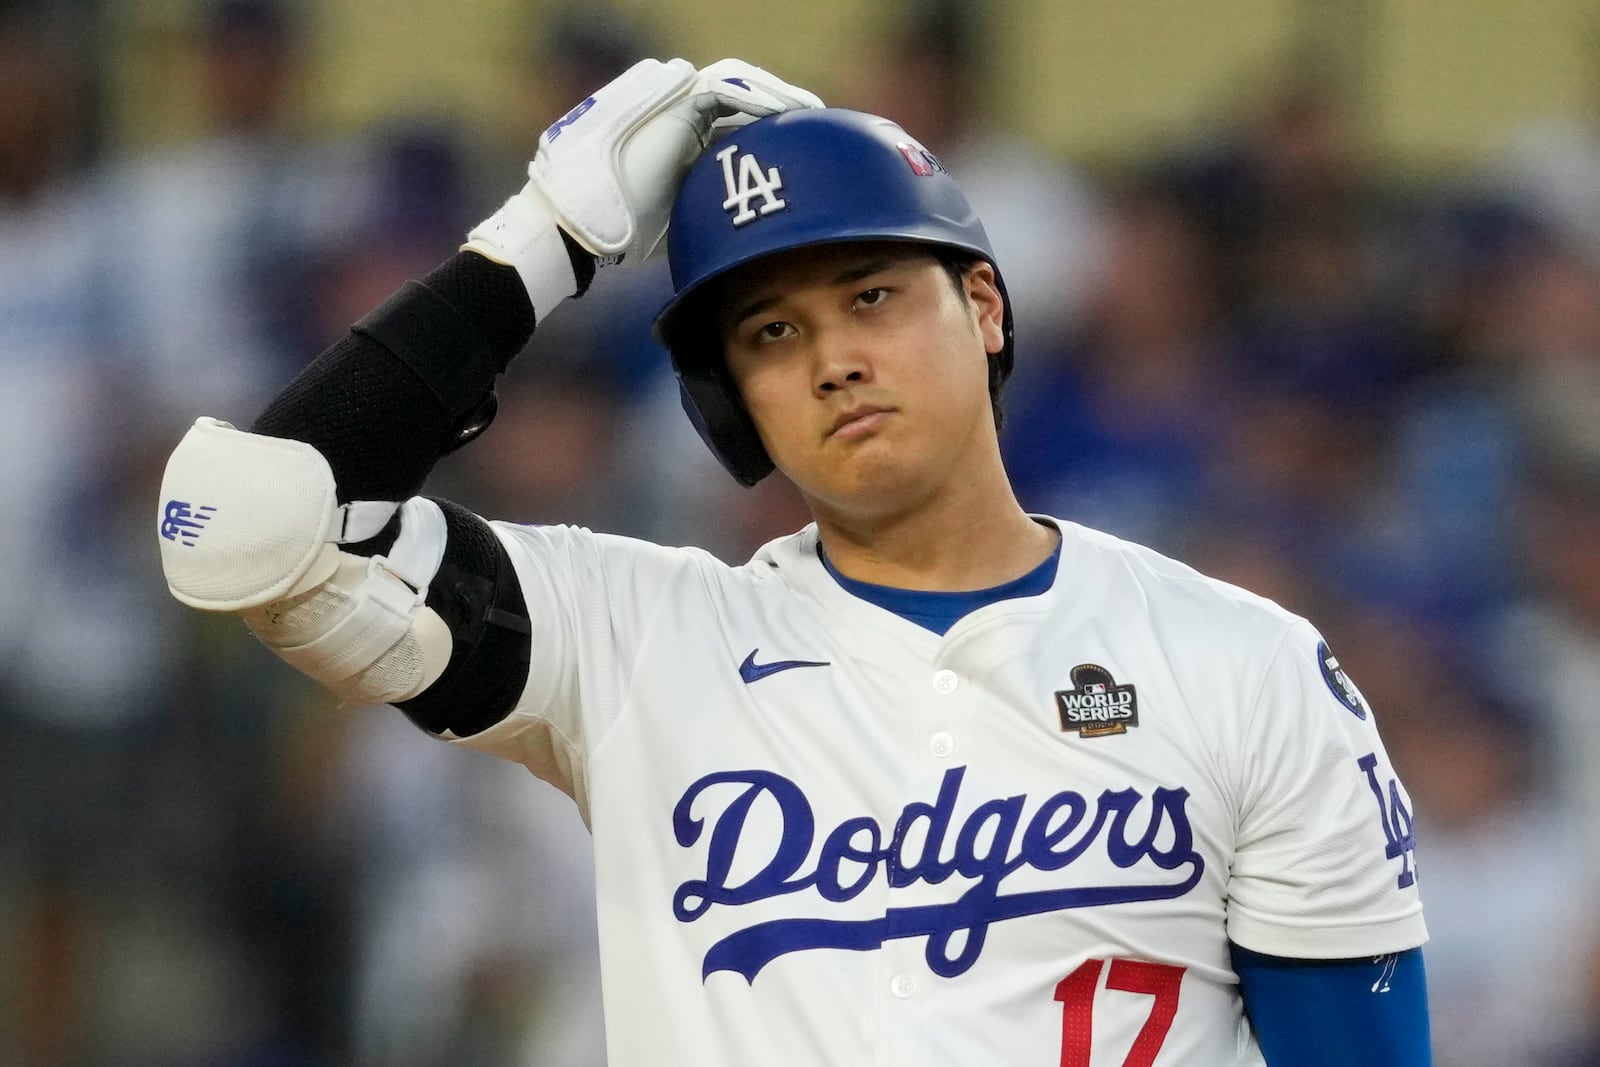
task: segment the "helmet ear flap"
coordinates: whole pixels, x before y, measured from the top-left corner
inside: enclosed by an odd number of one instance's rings
[[[721,464],[745,487],[753,486],[773,471],[774,465],[725,368],[716,360],[707,365],[689,370],[679,368],[677,374],[682,406],[702,439]]]

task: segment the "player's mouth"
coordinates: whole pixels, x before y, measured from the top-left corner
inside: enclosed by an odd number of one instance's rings
[[[862,438],[876,432],[888,419],[893,413],[894,409],[879,405],[866,404],[853,407],[839,414],[830,428],[827,437],[831,439],[853,440]]]

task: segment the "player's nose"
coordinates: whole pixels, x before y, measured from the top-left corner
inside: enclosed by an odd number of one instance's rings
[[[851,385],[872,381],[872,361],[867,341],[856,330],[839,329],[817,334],[813,346],[813,390],[820,398]]]

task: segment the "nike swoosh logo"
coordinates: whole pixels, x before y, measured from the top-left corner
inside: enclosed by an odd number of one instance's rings
[[[773,674],[796,668],[830,666],[830,662],[816,661],[780,660],[759,664],[754,660],[760,649],[756,647],[745,659],[738,668],[741,678],[747,685]]]

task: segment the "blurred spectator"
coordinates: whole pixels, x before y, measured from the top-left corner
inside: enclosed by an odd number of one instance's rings
[[[987,91],[990,73],[983,29],[989,16],[981,7],[948,0],[909,0],[887,38],[877,45],[849,99],[826,101],[836,106],[848,106],[893,118],[934,152],[957,179],[982,221],[1002,267],[1016,322],[1019,355],[1053,343],[1071,330],[1093,287],[1100,262],[1103,209],[1093,182],[1063,161],[1051,158],[1008,129]]]
[[[14,7],[0,14],[0,305],[0,537],[0,734],[0,875],[0,990],[0,1061],[43,1067],[72,1062],[94,1047],[84,1028],[92,1001],[90,965],[101,942],[93,893],[128,857],[124,846],[137,814],[121,802],[142,775],[135,754],[149,751],[143,727],[161,675],[163,640],[160,628],[137,623],[153,598],[148,573],[123,555],[124,503],[134,493],[128,456],[117,436],[139,425],[127,388],[139,384],[119,358],[99,225],[103,217],[82,169],[88,143],[87,65],[44,15]]]
[[[301,29],[287,0],[197,0],[190,26],[209,125],[202,137],[148,152],[119,166],[106,180],[114,214],[107,249],[121,288],[130,337],[149,361],[149,384],[177,419],[202,411],[238,421],[257,409],[323,339],[313,334],[303,312],[311,298],[307,270],[359,220],[362,196],[360,156],[349,142],[311,143],[297,127],[303,71]]]
[[[444,462],[440,472],[447,485],[488,514],[519,522],[561,522],[605,530],[632,529],[639,524],[635,510],[620,492],[622,480],[609,474],[618,469],[618,450],[628,421],[618,387],[597,365],[579,373],[530,361],[500,387],[499,412],[491,432],[493,445],[458,463]]]
[[[1486,161],[1479,179],[1529,210],[1541,227],[1553,234],[1560,234],[1572,253],[1592,262],[1600,261],[1600,185],[1594,178],[1600,170],[1600,123],[1591,109],[1590,113],[1548,117],[1519,123],[1508,132],[1500,148]]]
[[[1458,632],[1458,639],[1477,643],[1518,587],[1511,525],[1526,457],[1526,429],[1507,400],[1511,370],[1502,352],[1516,329],[1510,311],[1529,231],[1521,217],[1464,189],[1440,186],[1418,214],[1417,239],[1426,248],[1419,256],[1411,330],[1418,339],[1416,369],[1382,406],[1376,491],[1361,514],[1351,520],[1349,547],[1340,559],[1348,595]]]
[[[0,984],[10,992],[0,1016],[0,1063],[137,1066],[252,1057],[295,1064],[342,1048],[337,995],[341,943],[339,889],[310,823],[288,820],[276,797],[295,720],[280,714],[307,692],[292,678],[257,688],[262,651],[236,639],[214,647],[211,628],[165,595],[150,542],[161,459],[197,412],[239,419],[251,393],[284,373],[276,342],[290,295],[281,255],[298,263],[305,248],[278,244],[306,214],[281,183],[254,180],[297,164],[289,142],[264,143],[281,56],[266,8],[230,2],[210,10],[205,37],[222,135],[203,146],[124,167],[88,169],[86,74],[99,59],[82,35],[52,36],[48,23],[5,20],[0,36],[0,171],[6,192],[0,204],[0,436],[10,458],[0,477],[6,550],[0,584],[0,872]]]
[[[1372,422],[1386,415],[1384,407],[1411,374],[1417,357],[1410,316],[1414,252],[1403,243],[1413,233],[1409,208],[1368,171],[1340,85],[1314,55],[1295,55],[1290,74],[1267,80],[1240,123],[1210,133],[1153,164],[1156,180],[1172,190],[1216,247],[1222,298],[1239,335],[1244,373],[1274,391],[1316,397]]]
[[[1155,177],[1178,193],[1223,255],[1222,292],[1230,309],[1245,318],[1285,306],[1330,314],[1359,312],[1362,299],[1375,300],[1368,312],[1384,308],[1405,291],[1382,283],[1405,283],[1403,231],[1389,228],[1387,193],[1365,163],[1355,120],[1346,102],[1350,88],[1315,49],[1296,49],[1282,59],[1278,71],[1253,80],[1253,91],[1232,119],[1199,130],[1191,140],[1153,160]]]
[[[1600,1063],[1600,936],[1595,936],[1591,929],[1587,954],[1587,967],[1582,979],[1581,990],[1583,1005],[1576,1021],[1579,1029],[1576,1039],[1567,1047],[1537,1061],[1537,1067],[1597,1067]]]
[[[636,526],[629,531],[664,544],[698,546],[731,563],[744,563],[764,543],[803,526],[811,520],[796,489],[777,472],[750,488],[738,484],[712,455],[685,415],[676,381],[669,378],[634,410],[623,446],[619,478],[630,491]]]
[[[1563,453],[1590,465],[1600,464],[1600,333],[1600,258],[1585,258],[1556,241],[1530,244],[1511,293],[1511,334],[1506,355],[1512,362],[1508,399],[1539,448]]]
[[[301,127],[306,29],[290,0],[197,0],[180,11],[206,125],[201,135],[109,165],[99,183],[108,211],[104,255],[116,281],[121,339],[139,368],[147,413],[140,450],[152,457],[124,551],[148,560],[149,514],[160,463],[192,418],[205,413],[244,425],[323,339],[312,339],[310,280],[336,242],[363,217],[365,159],[353,141],[313,142]],[[162,722],[160,774],[141,801],[153,811],[167,885],[144,901],[144,925],[170,931],[188,908],[193,957],[169,961],[170,981],[191,993],[205,986],[232,1006],[213,1021],[180,998],[153,998],[142,1016],[124,1012],[124,1029],[138,1021],[142,1061],[124,1051],[123,1063],[225,1059],[318,1066],[348,1059],[351,873],[326,836],[328,789],[309,740],[327,731],[329,707],[252,645],[216,635],[215,662],[202,651],[214,634],[188,616],[172,633],[185,653]],[[160,596],[160,578],[150,573],[147,587]]]
[[[531,151],[536,134],[557,115],[640,60],[649,57],[660,58],[656,33],[640,22],[640,16],[604,2],[584,3],[565,0],[542,12],[532,38],[528,67],[530,91],[528,113],[533,125],[526,148]]]
[[[1526,123],[1513,129],[1501,149],[1465,180],[1474,198],[1516,227],[1502,254],[1504,267],[1480,343],[1485,359],[1502,372],[1500,395],[1523,425],[1531,447],[1595,466],[1600,460],[1600,310],[1600,180],[1600,129],[1592,120],[1577,117]]]
[[[1209,245],[1177,203],[1159,189],[1135,185],[1111,197],[1104,265],[1073,340],[1058,350],[1019,346],[1016,380],[1008,387],[1003,445],[1012,481],[1025,508],[1071,518],[1173,552],[1181,530],[1203,516],[1211,497],[1207,482],[1219,440],[1232,419],[1232,343],[1215,281],[1217,270]]]
[[[1600,470],[1558,458],[1533,468],[1516,510],[1527,595],[1505,617],[1494,661],[1508,683],[1527,695],[1554,741],[1553,782],[1558,799],[1581,819],[1587,855],[1600,859],[1600,777],[1593,772],[1600,758],[1600,718],[1595,713],[1600,694]]]
[[[1505,407],[1470,381],[1442,378],[1413,391],[1390,427],[1376,429],[1388,437],[1377,459],[1377,483],[1359,514],[1352,515],[1329,571],[1339,575],[1346,597],[1457,631],[1462,640],[1478,640],[1516,590],[1515,547],[1506,519],[1515,513],[1521,468],[1521,433]]]
[[[435,117],[396,116],[365,131],[346,147],[353,167],[341,227],[324,233],[316,248],[297,264],[304,291],[296,297],[296,311],[304,320],[306,339],[289,354],[293,364],[284,370],[284,380],[410,279],[420,279],[464,240],[466,227],[460,220],[479,206],[473,190],[477,179],[461,132],[453,124]],[[265,399],[247,410],[251,419],[265,404]]]
[[[350,859],[361,877],[356,901],[359,920],[354,1001],[356,1040],[352,1063],[360,1067],[434,1067],[468,1063],[478,1067],[591,1067],[604,1061],[590,839],[571,801],[520,767],[430,741],[393,709],[364,709],[353,722],[341,774]]]
[[[1242,120],[1153,163],[1151,180],[1170,192],[1210,248],[1212,284],[1231,340],[1227,416],[1218,429],[1216,455],[1207,490],[1213,523],[1249,528],[1270,544],[1289,547],[1314,584],[1345,597],[1437,615],[1484,611],[1485,585],[1464,583],[1496,542],[1490,529],[1471,557],[1442,547],[1441,515],[1453,519],[1482,500],[1441,499],[1438,490],[1475,457],[1492,464],[1497,455],[1455,453],[1457,425],[1442,411],[1415,415],[1398,447],[1395,438],[1408,404],[1426,406],[1411,395],[1429,356],[1416,310],[1424,275],[1416,266],[1425,256],[1403,243],[1421,230],[1417,209],[1367,169],[1338,83],[1314,57],[1296,56],[1291,74],[1267,82]],[[1417,494],[1431,491],[1434,513],[1416,515]]]
[[[1408,786],[1416,818],[1419,881],[1425,886],[1429,941],[1426,950],[1435,1065],[1439,1067],[1499,1067],[1546,1062],[1543,1057],[1571,1046],[1581,1031],[1588,947],[1596,930],[1590,899],[1593,877],[1572,814],[1548,772],[1550,754],[1562,741],[1540,717],[1542,695],[1530,663],[1495,664],[1482,647],[1458,647],[1396,615],[1360,613],[1347,618],[1330,640],[1378,714],[1390,754]]]

